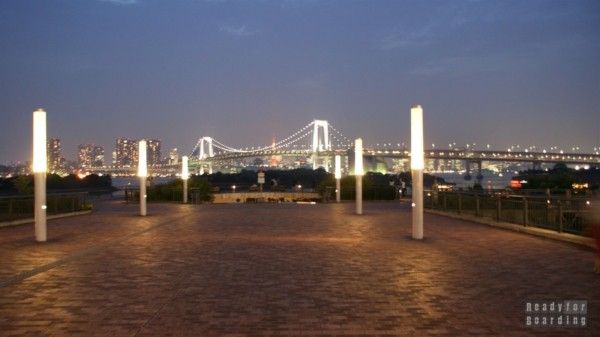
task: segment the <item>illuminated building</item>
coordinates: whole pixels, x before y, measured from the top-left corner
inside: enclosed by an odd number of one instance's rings
[[[147,145],[147,157],[148,165],[152,166],[161,164],[161,140],[151,139],[146,141]]]
[[[126,138],[118,138],[116,141],[114,166],[119,167],[133,167],[138,165],[138,145],[139,141],[137,140]],[[150,140],[146,140],[147,160],[149,166],[161,164],[161,140],[152,139]]]
[[[179,163],[179,156],[177,148],[173,148],[169,153],[168,164],[173,165],[175,165]]]
[[[101,167],[104,163],[104,147],[92,144],[83,144],[78,146],[78,157],[79,167],[82,168]]]
[[[115,163],[114,163],[116,167],[131,167],[137,165],[137,160],[138,144],[136,140],[125,138],[116,138],[115,155]]]
[[[61,157],[62,148],[61,148],[60,139],[56,138],[49,138],[47,142],[47,157],[48,171],[55,173],[61,171],[65,159]]]

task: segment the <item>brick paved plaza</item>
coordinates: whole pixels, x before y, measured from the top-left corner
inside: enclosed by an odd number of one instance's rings
[[[136,217],[137,207],[110,200],[99,204],[94,214],[49,221],[49,243],[34,243],[32,225],[0,229],[0,336],[157,336],[284,335],[493,336],[559,336],[600,335],[600,277],[592,272],[594,252],[568,244],[433,215],[425,215],[425,242],[410,241],[410,211],[404,203],[366,203],[364,216],[352,215],[353,204],[298,205],[294,204],[184,205],[149,204],[149,217]],[[587,299],[589,304],[587,329],[537,329],[525,327],[524,302],[533,299]]]

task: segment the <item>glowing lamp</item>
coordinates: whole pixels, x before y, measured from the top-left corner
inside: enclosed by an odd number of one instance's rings
[[[47,238],[47,225],[46,213],[47,209],[46,200],[46,183],[47,161],[47,146],[46,139],[47,135],[46,128],[46,112],[42,109],[37,109],[33,114],[33,163],[32,167],[34,178],[34,205],[35,237],[37,242],[45,242]]]
[[[423,183],[424,155],[423,118],[423,108],[419,105],[415,105],[411,107],[411,165],[412,187],[412,238],[419,240],[423,239],[423,204],[424,200],[423,195]]]
[[[341,157],[340,155],[336,155],[335,158],[335,171],[334,173],[335,179],[340,179],[341,177]]]
[[[145,140],[141,140],[140,142],[139,140],[138,155],[138,177],[147,177],[147,144]]]
[[[424,151],[423,120],[423,111],[421,105],[414,105],[411,109],[411,169],[416,170],[420,170],[424,169]]]
[[[46,112],[41,108],[34,111],[33,116],[33,166],[32,168],[34,173],[47,173],[47,147],[46,120]]]
[[[364,174],[363,167],[363,143],[362,138],[357,138],[355,141],[355,163],[354,174],[357,176],[361,176]]]
[[[184,181],[185,180],[189,179],[189,173],[188,162],[188,158],[187,156],[183,156],[182,159],[182,170],[181,177]]]

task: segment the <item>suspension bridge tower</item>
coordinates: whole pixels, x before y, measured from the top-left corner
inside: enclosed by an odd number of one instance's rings
[[[331,150],[331,144],[329,134],[329,125],[328,121],[324,120],[313,120],[313,126],[312,155],[313,169],[319,168],[319,160],[324,158],[322,165],[326,171],[329,171],[329,156],[320,156],[320,152],[329,151]]]
[[[210,158],[214,156],[213,139],[210,137],[202,137],[199,141],[199,151],[198,158],[201,163],[206,159]],[[208,162],[208,173],[212,175],[212,162]],[[200,174],[204,174],[204,165],[201,164],[200,169]]]

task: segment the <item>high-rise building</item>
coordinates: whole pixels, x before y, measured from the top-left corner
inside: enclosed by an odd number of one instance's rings
[[[104,147],[92,144],[83,144],[78,146],[78,153],[79,167],[82,168],[101,167],[104,163]]]
[[[179,156],[177,148],[173,148],[169,153],[168,164],[173,165],[175,165],[179,163]]]
[[[49,138],[47,142],[47,156],[48,168],[49,172],[55,173],[61,171],[62,165],[65,160],[61,156],[62,149],[61,148],[60,139],[56,138]]]
[[[117,167],[136,167],[138,162],[138,144],[139,140],[124,138],[118,138],[116,141],[116,145],[114,155],[115,159],[113,164]],[[161,140],[151,139],[147,141],[147,160],[149,166],[157,165],[161,164]]]
[[[161,164],[161,140],[151,139],[147,141],[147,155],[148,165],[151,166],[157,165]]]
[[[138,143],[136,140],[125,138],[116,138],[115,152],[116,154],[114,163],[116,167],[134,167],[137,163]]]

